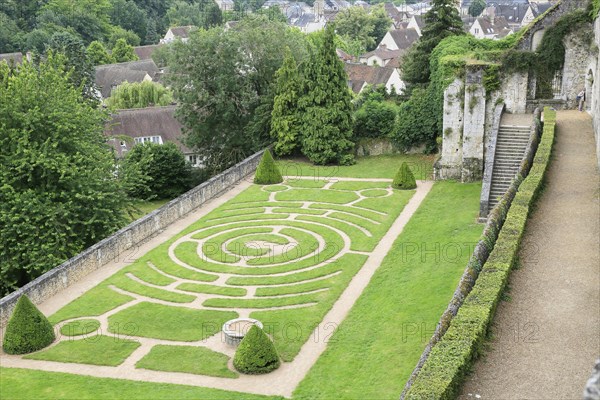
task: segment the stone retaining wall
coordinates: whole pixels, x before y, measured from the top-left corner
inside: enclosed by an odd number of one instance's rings
[[[5,328],[16,302],[21,295],[26,294],[34,304],[39,304],[113,260],[117,259],[134,247],[147,240],[177,220],[214,198],[225,192],[255,171],[262,156],[264,150],[255,154],[175,199],[158,209],[141,218],[82,252],[0,300],[0,329]]]

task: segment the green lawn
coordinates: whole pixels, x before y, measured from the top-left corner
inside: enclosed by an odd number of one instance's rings
[[[181,372],[204,375],[229,378],[237,378],[239,374],[228,369],[227,365],[229,357],[224,354],[212,351],[204,347],[184,346],[155,345],[147,355],[137,362],[136,368],[140,368],[160,371]]]
[[[294,398],[305,399],[397,399],[417,362],[439,319],[451,298],[483,227],[475,223],[479,204],[480,184],[466,184],[439,182],[434,187],[405,229],[348,316],[331,339],[327,349],[294,393]]]
[[[123,309],[109,317],[109,333],[144,338],[184,341],[202,340],[218,332],[224,322],[239,315],[231,309],[255,309],[250,316],[261,320],[271,335],[283,361],[292,361],[316,325],[320,322],[367,259],[365,254],[343,254],[345,247],[344,237],[349,239],[350,251],[371,252],[415,192],[390,190],[386,183],[352,181],[337,184],[336,188],[318,189],[312,179],[272,186],[254,185],[168,240],[66,306],[50,318],[53,324],[71,318],[95,317],[132,300],[134,296],[141,296],[144,301]],[[200,310],[186,307],[201,295],[201,306],[211,308]],[[292,336],[286,333],[291,323],[299,326],[299,334]],[[163,357],[156,362],[167,365],[173,360]],[[229,274],[218,284],[211,283],[222,275]],[[249,292],[244,286],[257,286],[255,291]],[[359,194],[377,195],[362,200]],[[115,288],[131,295],[116,293]],[[239,298],[249,293],[255,293],[247,298]]]
[[[61,373],[0,367],[0,398],[14,400],[52,400],[56,399],[83,400],[193,400],[201,399],[206,400],[224,400],[237,399],[252,400],[283,399],[279,397],[271,397],[206,388],[182,385],[130,381],[117,379],[99,378]]]
[[[135,341],[124,339],[119,339],[112,336],[96,335],[98,336],[88,337],[82,339],[62,341],[54,346],[44,350],[24,356],[27,359],[65,362],[111,366],[116,366],[121,364],[140,344]]]
[[[172,200],[169,199],[161,199],[163,200],[141,201],[137,201],[133,202],[132,206],[137,210],[132,213],[132,215],[128,215],[129,222],[132,222],[153,211],[161,207]]]
[[[315,181],[323,181],[330,177],[374,178],[385,178],[392,179],[403,162],[407,162],[414,174],[416,179],[431,179],[433,168],[433,164],[435,156],[419,154],[410,155],[400,154],[394,155],[384,155],[378,156],[358,157],[356,165],[348,166],[320,166],[314,165],[306,159],[296,158],[284,158],[276,161],[281,171],[284,176],[295,177],[299,176],[316,178]]]

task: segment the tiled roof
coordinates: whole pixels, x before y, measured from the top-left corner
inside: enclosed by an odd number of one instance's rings
[[[412,44],[419,40],[419,36],[416,30],[411,28],[412,29],[400,29],[392,30],[389,32],[391,35],[398,48],[402,50],[405,50],[412,46]]]
[[[368,66],[363,64],[345,63],[344,68],[348,76],[349,84],[352,89],[355,93],[359,93],[365,83],[372,85],[386,84],[389,80],[395,69],[390,67]]]
[[[10,53],[0,54],[0,62],[5,61],[10,64],[12,60],[15,64],[21,64],[23,61],[23,54],[19,52],[15,52],[17,53]]]
[[[175,143],[184,154],[193,152],[183,144],[183,140],[182,126],[175,117],[176,106],[168,106],[166,107],[151,107],[138,109],[120,110],[111,116],[111,120],[106,124],[104,132],[106,136],[111,137],[126,136],[133,139],[140,137],[161,136],[164,143],[169,142]],[[122,151],[130,149],[131,145],[127,144],[125,148],[111,143],[121,157]]]
[[[96,67],[95,76],[95,81],[101,93],[103,98],[109,97],[113,88],[124,82],[142,82],[147,75],[154,79],[159,70],[154,61],[150,59],[116,64],[109,64]]]
[[[147,60],[151,59],[151,57],[154,51],[160,47],[162,45],[145,45],[147,46],[142,46],[134,47],[134,50],[136,54],[140,60]]]

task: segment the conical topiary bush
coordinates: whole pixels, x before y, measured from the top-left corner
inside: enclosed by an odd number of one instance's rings
[[[27,296],[23,295],[18,300],[12,315],[8,323],[5,334],[3,345],[4,351],[9,354],[25,354],[40,350],[52,343],[55,338],[53,327],[48,320],[29,299]]]
[[[263,374],[268,373],[276,369],[280,366],[280,360],[274,345],[270,339],[262,329],[255,325],[253,325],[241,341],[233,359],[233,365],[239,372],[247,374]]]
[[[281,183],[283,180],[282,176],[269,150],[265,150],[265,151],[256,171],[254,183],[259,184],[265,185]]]
[[[414,189],[417,187],[414,175],[408,166],[406,162],[403,162],[400,169],[399,169],[394,178],[392,185],[392,187],[399,189],[406,190]]]

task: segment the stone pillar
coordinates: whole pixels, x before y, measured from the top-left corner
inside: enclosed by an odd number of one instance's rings
[[[443,129],[441,157],[435,165],[435,180],[441,180],[452,179],[457,180],[461,179],[462,159],[462,145],[463,123],[464,116],[462,103],[463,99],[464,82],[458,78],[444,91]]]
[[[461,180],[463,182],[469,182],[481,180],[483,176],[484,144],[486,100],[486,91],[483,85],[483,76],[484,72],[482,66],[468,66],[466,73],[466,85],[465,90],[464,113],[463,146]]]
[[[526,113],[526,109],[528,93],[528,73],[517,72],[505,78],[502,85],[502,95],[508,112],[518,114]]]

